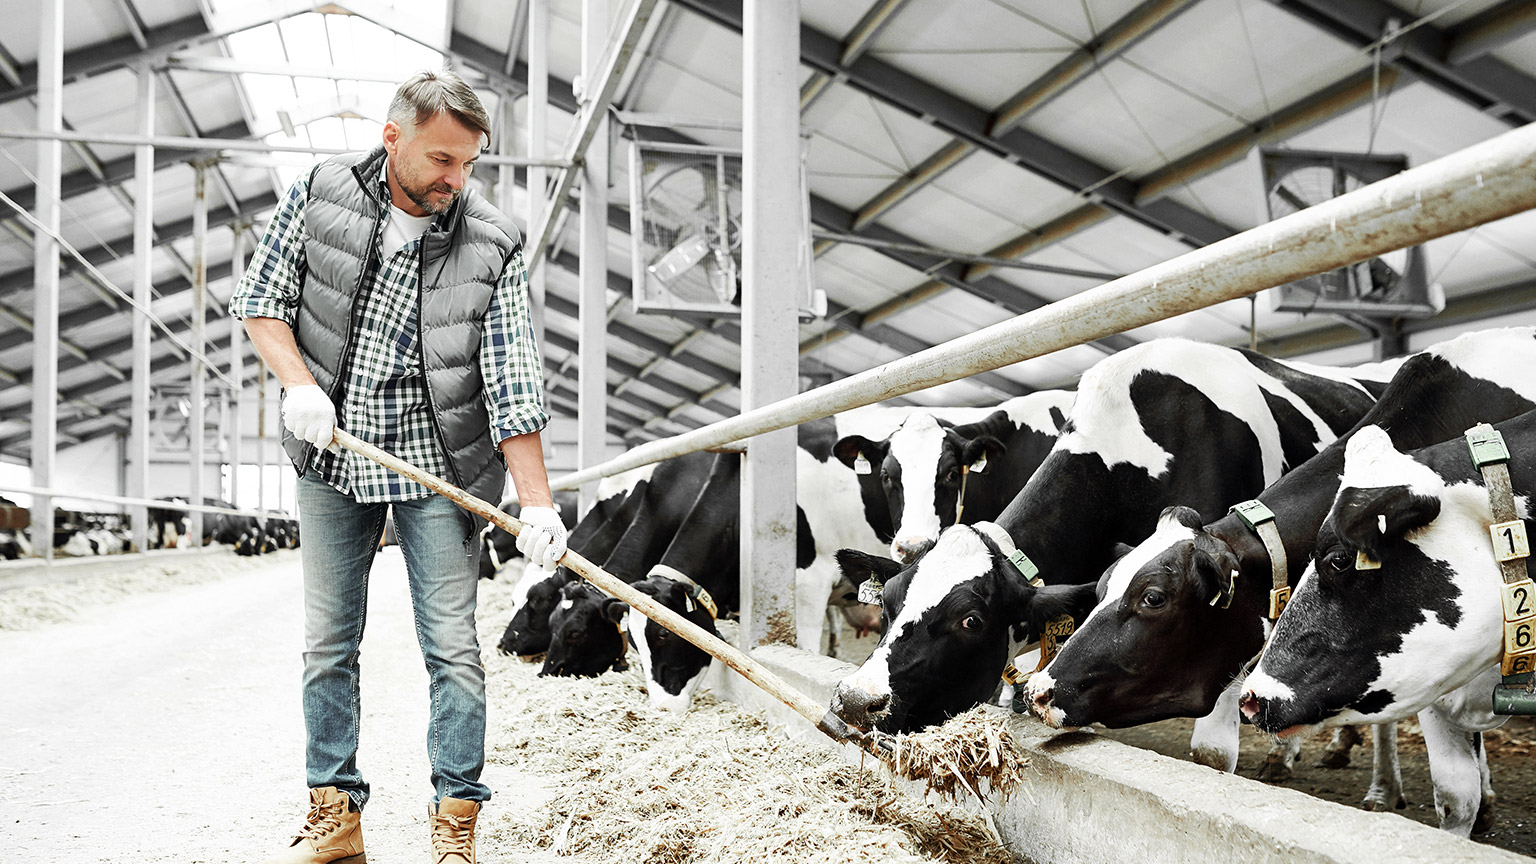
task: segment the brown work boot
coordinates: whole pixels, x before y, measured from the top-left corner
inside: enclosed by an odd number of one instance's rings
[[[353,807],[349,796],[334,786],[310,789],[310,810],[303,829],[293,840],[287,850],[266,860],[263,864],[366,864],[360,825],[360,813]]]
[[[432,859],[433,864],[476,864],[474,837],[475,824],[480,806],[478,802],[444,797],[435,807],[429,803],[429,821],[431,829]]]

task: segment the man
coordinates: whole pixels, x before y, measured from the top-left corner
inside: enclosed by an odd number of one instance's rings
[[[360,816],[370,791],[358,768],[359,666],[369,572],[387,510],[391,510],[406,563],[419,640],[430,676],[429,754],[434,792],[428,812],[435,863],[474,864],[474,820],[492,791],[478,780],[484,763],[485,690],[475,626],[479,520],[425,488],[333,443],[339,427],[489,501],[501,498],[506,464],[522,504],[519,550],[552,566],[565,552],[565,531],[552,505],[538,431],[545,425],[540,357],[532,336],[521,242],[513,224],[465,183],[490,134],[488,116],[471,87],[447,70],[418,73],[400,86],[388,111],[380,148],[328,159],[292,184],[229,304],[283,387],[284,446],[297,469],[306,619],[303,689],[310,812],[303,830],[270,864],[364,861]]]

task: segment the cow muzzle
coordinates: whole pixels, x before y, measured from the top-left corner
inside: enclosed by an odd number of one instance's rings
[[[862,731],[871,731],[879,721],[890,713],[891,699],[890,693],[875,693],[863,688],[840,682],[836,688],[831,701],[831,710],[841,720],[851,726]]]
[[[1043,671],[1033,674],[1023,685],[1026,699],[1030,712],[1048,726],[1058,729],[1065,729],[1065,712],[1054,705],[1055,688],[1053,679]]]
[[[933,541],[926,537],[914,536],[895,539],[891,547],[894,557],[905,565],[911,563],[933,545]]]

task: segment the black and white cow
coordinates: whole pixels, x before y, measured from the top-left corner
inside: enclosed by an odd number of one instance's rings
[[[1341,486],[1314,545],[1316,550],[1253,673],[1246,678],[1241,710],[1261,729],[1287,735],[1320,725],[1401,720],[1417,714],[1425,738],[1441,828],[1463,836],[1491,826],[1493,797],[1480,733],[1504,723],[1490,711],[1504,645],[1503,579],[1489,532],[1494,520],[1488,495],[1465,440],[1455,439],[1407,454],[1399,451],[1385,431],[1369,425],[1352,436],[1347,449]],[[1531,527],[1530,503],[1536,492],[1536,411],[1497,425],[1512,456],[1508,464],[1517,517]],[[1380,564],[1376,569],[1357,569],[1357,553]]]
[[[686,713],[711,664],[712,657],[682,637],[651,620],[637,610],[630,609],[625,620],[626,633],[641,661],[648,699],[653,708]],[[716,616],[724,611],[706,590],[681,573],[659,564],[651,576],[632,585],[638,590],[717,637]]]
[[[149,528],[147,535],[149,549],[170,548],[191,545],[189,534],[189,521],[185,510],[171,508],[149,507],[147,513]],[[180,504],[188,503],[187,498],[171,496],[157,499],[163,501]]]
[[[1211,519],[1259,491],[1356,423],[1375,402],[1363,384],[1334,370],[1303,368],[1241,350],[1180,340],[1157,340],[1114,354],[1084,373],[1069,418],[1053,450],[996,521],[1050,585],[1095,583],[1117,554],[1117,544],[1140,542],[1152,533],[1161,510],[1174,503],[1189,503]],[[1017,626],[1029,620],[1027,603],[984,608],[973,601],[1026,596],[1021,575],[993,566],[995,549],[979,542],[942,542],[954,528],[926,555],[900,573],[901,593],[883,599],[888,628],[875,655],[836,687],[834,710],[845,723],[863,729],[906,731],[987,699],[999,689],[1004,664],[1019,645]],[[975,606],[982,614],[953,617]]]
[[[33,551],[30,540],[30,511],[7,498],[0,496],[0,559],[12,560],[31,556]]]
[[[625,648],[624,621],[629,612],[629,606],[618,599],[610,597],[592,585],[580,580],[564,585],[560,590],[560,600],[549,616],[550,642],[539,676],[592,677],[610,670],[626,668],[624,660]]]
[[[1198,762],[1229,770],[1236,762],[1238,742],[1237,681],[1264,644],[1272,572],[1270,558],[1260,538],[1234,513],[1212,520],[1184,507],[1166,512],[1156,532],[1108,571],[1103,600],[1051,664],[1027,684],[1032,709],[1048,724],[1062,728],[1099,724],[1118,728],[1174,717],[1211,717],[1196,743]],[[1536,407],[1536,379],[1523,371],[1536,367],[1536,327],[1473,332],[1407,358],[1361,424],[1385,427],[1399,446],[1412,449],[1444,440],[1481,421],[1497,421]],[[1256,496],[1275,514],[1292,584],[1300,577],[1334,495],[1343,463],[1348,434]],[[1378,771],[1364,804],[1371,809],[1397,805],[1402,797],[1385,734],[1376,735]],[[1290,762],[1281,761],[1274,779],[1284,779]],[[1333,762],[1347,761],[1347,747]],[[1294,759],[1294,748],[1279,758]]]
[[[909,561],[934,542],[945,525],[993,520],[1016,495],[1053,447],[1075,393],[1048,389],[1007,400],[983,420],[959,425],[934,412],[915,412],[885,439],[875,440],[856,434],[840,438],[833,450],[840,461],[860,474],[875,474],[894,527],[890,553],[894,559]]]
[[[716,454],[694,453],[607,478],[598,490],[599,503],[575,527],[567,545],[603,568],[636,578],[658,559],[708,477]],[[579,578],[563,567],[550,571],[529,562],[514,589],[514,611],[499,644],[499,650],[532,661],[544,653],[550,644],[549,618],[560,600],[562,588]]]

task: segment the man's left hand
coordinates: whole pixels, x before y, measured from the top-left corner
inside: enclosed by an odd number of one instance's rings
[[[546,569],[552,569],[567,550],[567,532],[556,511],[548,507],[522,507],[518,517],[525,527],[517,537],[516,544],[519,551],[531,561],[539,564]]]

